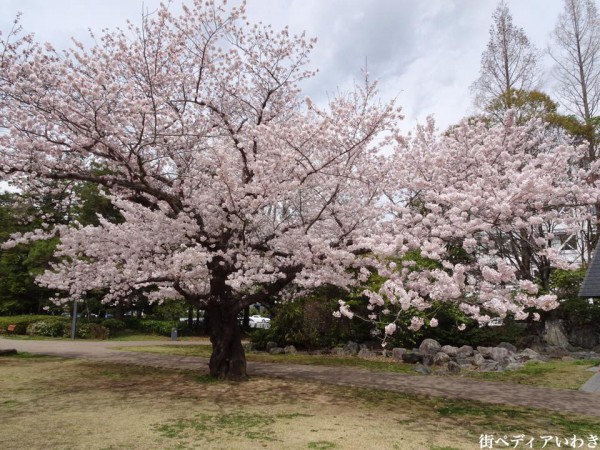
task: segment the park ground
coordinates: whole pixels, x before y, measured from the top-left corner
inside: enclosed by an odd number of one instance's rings
[[[253,449],[257,448],[286,449],[425,449],[429,450],[478,449],[481,435],[512,438],[521,434],[536,439],[535,448],[542,448],[540,437],[551,435],[562,438],[600,434],[600,417],[513,406],[496,405],[470,400],[445,399],[419,395],[258,376],[245,383],[218,382],[204,375],[202,370],[183,370],[24,354],[0,358],[0,449]],[[544,448],[559,448],[550,442]]]

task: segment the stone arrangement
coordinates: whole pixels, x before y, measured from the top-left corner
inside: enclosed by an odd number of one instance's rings
[[[365,345],[350,341],[343,347],[338,347],[328,350],[323,350],[311,353],[329,354],[343,356],[355,356],[359,358],[370,359],[381,357],[386,357],[400,363],[413,364],[416,372],[430,375],[433,371],[454,374],[458,374],[464,371],[475,371],[488,372],[493,371],[516,370],[529,361],[547,362],[551,359],[593,359],[600,358],[600,352],[548,345],[535,345],[536,349],[528,348],[519,350],[512,344],[505,342],[493,347],[474,347],[467,345],[459,347],[448,345],[442,345],[434,339],[424,339],[419,347],[414,349],[396,348],[389,350],[374,350]],[[298,353],[296,348],[292,344],[281,348],[274,342],[268,342],[265,349],[271,354],[293,354]],[[255,350],[251,344],[245,349],[250,352]]]

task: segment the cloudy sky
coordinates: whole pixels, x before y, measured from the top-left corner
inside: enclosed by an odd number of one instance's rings
[[[481,55],[488,41],[492,13],[497,5],[497,0],[248,0],[247,14],[251,21],[261,21],[279,28],[288,25],[293,32],[307,31],[308,36],[317,37],[318,42],[311,64],[320,70],[318,76],[304,85],[305,93],[319,101],[330,92],[347,87],[359,77],[366,60],[371,76],[379,79],[382,98],[396,98],[406,117],[403,128],[407,130],[424,121],[428,114],[434,115],[441,130],[473,111],[472,98],[469,86],[478,76]],[[158,5],[159,0],[0,0],[0,30],[7,31],[17,13],[22,12],[22,25],[26,31],[35,33],[39,40],[52,42],[56,47],[67,47],[71,36],[85,42],[88,28],[98,31],[104,28],[123,27],[127,18],[138,24],[144,7],[151,11]],[[507,0],[515,24],[524,28],[533,43],[541,50],[546,48],[562,6],[562,0]],[[552,78],[548,74],[543,87],[551,91]],[[173,8],[177,8],[182,0],[173,0]],[[545,57],[546,68],[550,69],[550,61]]]

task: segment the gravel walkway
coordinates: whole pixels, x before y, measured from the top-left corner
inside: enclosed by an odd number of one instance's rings
[[[489,403],[528,407],[600,417],[600,392],[572,391],[504,383],[478,381],[452,376],[422,376],[383,372],[374,372],[364,369],[253,362],[248,361],[248,375],[317,382],[327,384],[352,386],[439,397],[473,400]],[[188,369],[206,371],[208,362],[206,358],[114,350],[115,347],[154,345],[198,345],[193,341],[95,342],[71,341],[35,341],[7,339],[0,338],[0,349],[15,349],[20,352],[26,352],[115,363],[128,364],[177,369]]]

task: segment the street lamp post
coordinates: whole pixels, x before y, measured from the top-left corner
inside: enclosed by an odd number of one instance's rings
[[[76,332],[77,310],[77,301],[78,300],[74,299],[73,310],[72,322],[71,333],[71,339],[75,340]]]

